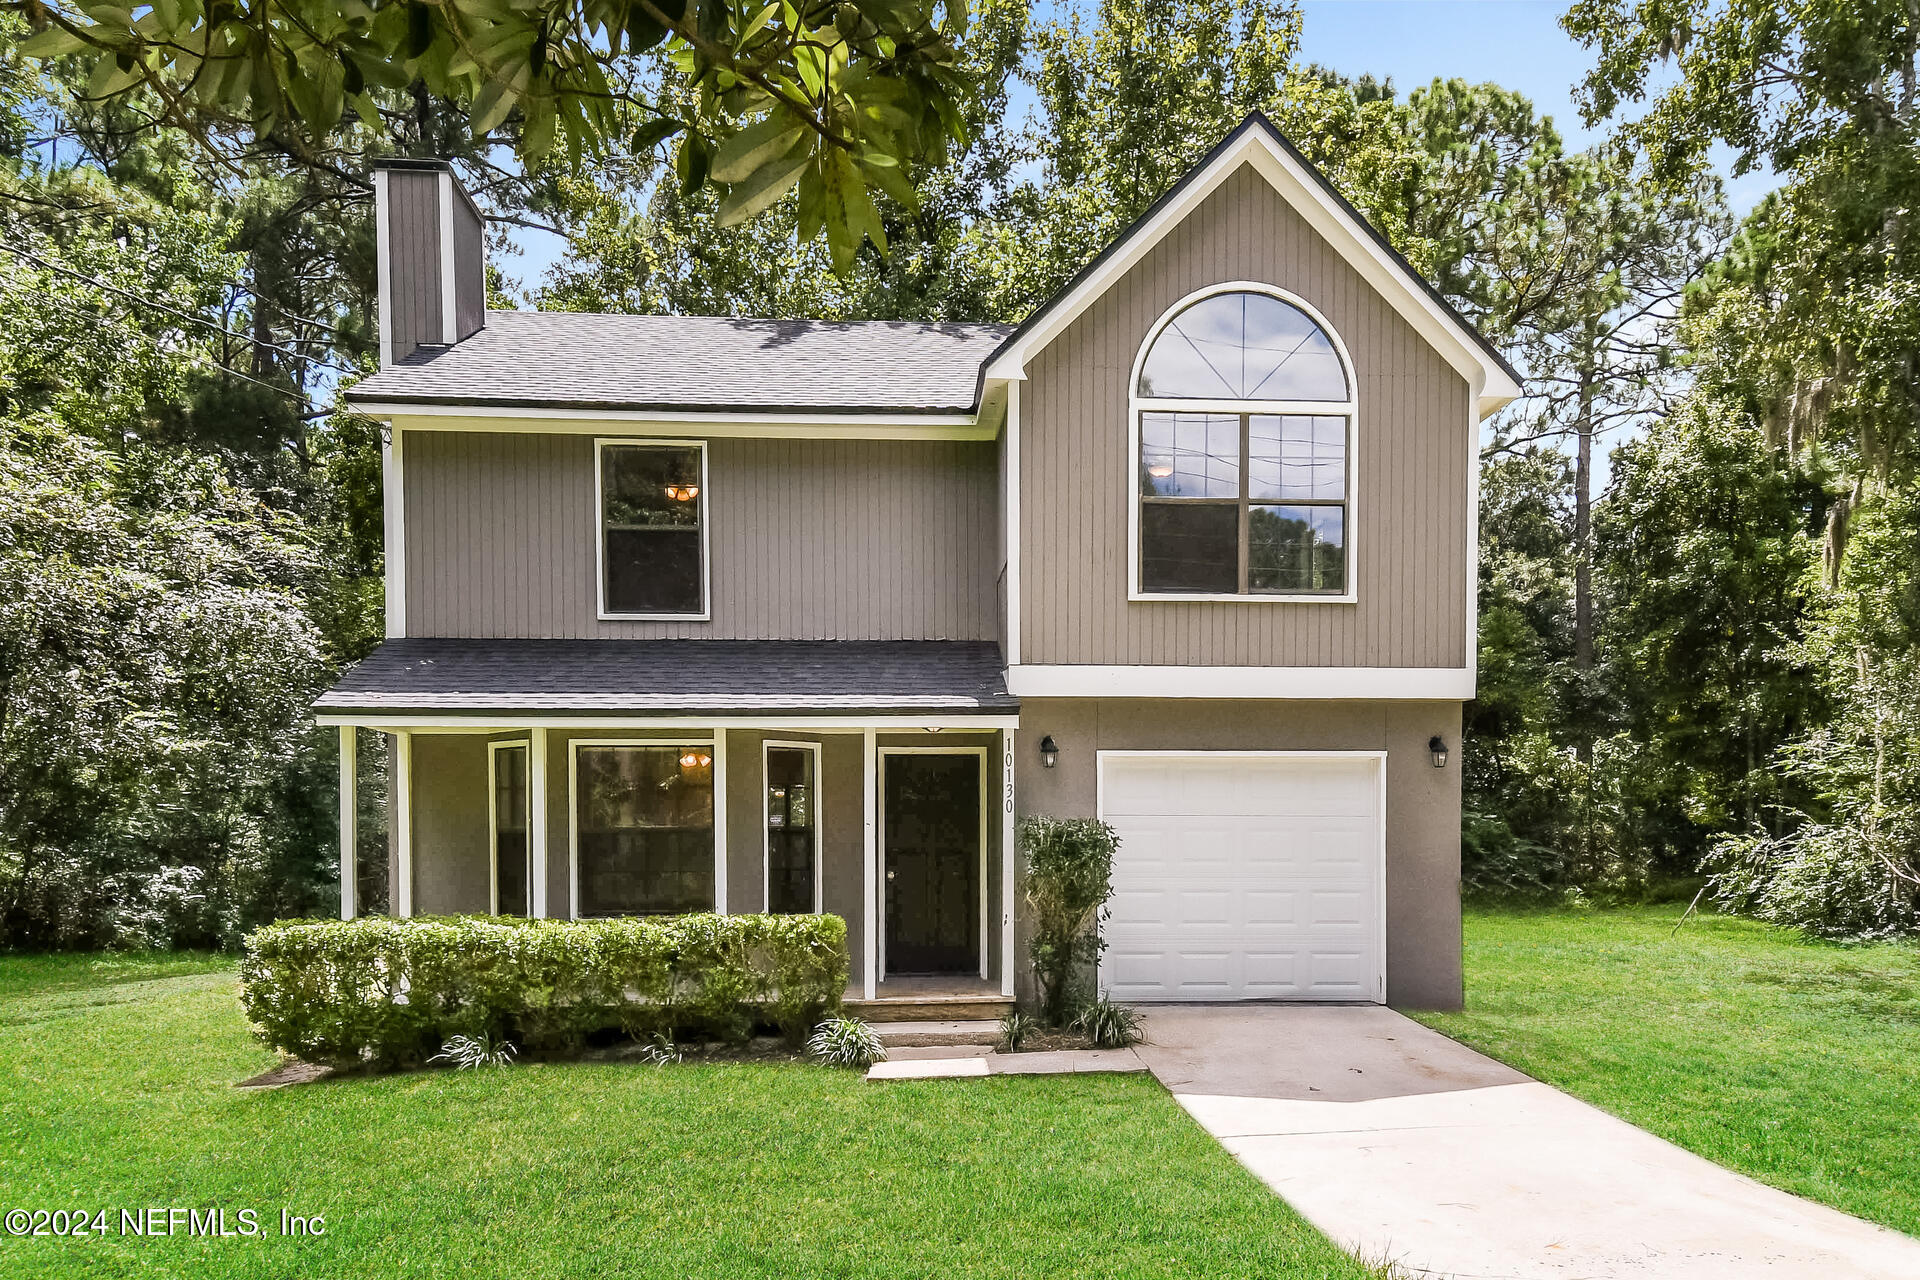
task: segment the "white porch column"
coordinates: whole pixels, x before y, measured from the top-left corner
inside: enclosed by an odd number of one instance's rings
[[[543,728],[531,728],[528,758],[528,835],[530,851],[530,878],[529,915],[534,918],[549,917],[548,890],[548,806],[547,774],[548,752],[547,731]]]
[[[877,997],[878,967],[879,888],[878,847],[878,762],[877,731],[868,727],[863,734],[864,858],[864,921],[863,925],[864,963],[864,998],[871,1001]]]
[[[1015,871],[1018,852],[1016,840],[1015,765],[1015,729],[1002,730],[1002,877],[1001,900],[1003,915],[1001,931],[1002,966],[1002,995],[1014,995],[1015,949]]]
[[[715,849],[714,887],[715,913],[728,915],[728,908],[727,747],[728,732],[724,726],[714,730],[711,762],[713,785],[713,833]]]
[[[340,725],[339,731],[339,812],[340,892],[340,919],[353,920],[357,911],[357,729],[350,725]]]
[[[392,888],[392,909],[395,916],[404,918],[413,916],[412,801],[411,735],[408,730],[395,733],[394,750],[394,794],[393,801],[395,850],[396,854],[395,882]]]

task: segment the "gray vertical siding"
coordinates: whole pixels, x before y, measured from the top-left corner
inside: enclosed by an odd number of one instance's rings
[[[389,282],[389,316],[394,360],[405,359],[420,343],[440,343],[443,339],[439,189],[441,175],[434,171],[393,169],[387,171],[387,218]]]
[[[457,338],[462,340],[484,327],[486,306],[484,231],[481,215],[470,199],[456,184],[453,213],[455,277],[455,309]]]
[[[597,510],[592,439],[567,435],[417,431],[404,436],[408,635],[569,638],[928,639],[989,640],[996,637],[996,447],[992,442],[716,439],[708,446],[712,621],[600,621],[597,616]]]
[[[1021,432],[1021,660],[1026,663],[1442,667],[1465,666],[1470,408],[1468,384],[1250,167],[1231,177],[1029,364]],[[1357,604],[1130,602],[1128,381],[1137,352],[1152,324],[1183,296],[1207,285],[1242,279],[1275,284],[1311,302],[1340,334],[1356,367],[1358,401]]]

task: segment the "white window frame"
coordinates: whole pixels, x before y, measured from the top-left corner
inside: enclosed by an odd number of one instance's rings
[[[823,844],[824,832],[822,796],[822,772],[823,762],[822,743],[792,740],[762,739],[760,789],[760,810],[762,842],[762,886],[761,911],[771,915],[771,836],[767,813],[769,784],[768,756],[772,749],[795,749],[811,752],[813,857],[813,902],[811,914],[823,913]]]
[[[714,913],[726,914],[727,887],[726,766],[724,735],[675,735],[669,737],[651,738],[574,738],[568,744],[568,919],[580,920],[579,905],[578,844],[579,826],[578,758],[581,748],[672,748],[703,747],[709,750],[713,772]]]
[[[875,896],[873,928],[877,939],[877,970],[883,983],[887,974],[886,951],[886,830],[884,771],[888,757],[923,755],[976,755],[979,773],[978,892],[978,955],[981,981],[988,980],[990,968],[989,937],[988,833],[999,797],[988,769],[988,762],[995,748],[983,745],[913,747],[915,746],[878,746],[876,763],[877,819],[876,858],[879,874],[879,886]],[[1003,850],[1003,858],[1011,856]]]
[[[648,621],[711,622],[710,490],[708,449],[706,440],[643,437],[595,437],[594,442],[595,540],[596,596],[599,621]],[[609,612],[606,596],[606,532],[604,502],[604,455],[608,447],[695,448],[699,453],[699,493],[696,499],[699,517],[701,570],[701,609],[697,612]]]
[[[529,737],[488,742],[488,778],[489,878],[490,883],[489,914],[499,916],[498,883],[498,841],[499,829],[497,753],[510,749],[522,749],[527,752],[525,829],[527,837],[526,861],[527,917],[532,919],[533,865],[532,814],[534,799],[532,792],[532,743]]]
[[[1238,280],[1207,286],[1180,298],[1155,321],[1137,352],[1128,383],[1128,462],[1125,472],[1129,553],[1128,602],[1166,602],[1197,601],[1266,604],[1352,604],[1357,602],[1360,467],[1359,386],[1350,355],[1337,331],[1315,307],[1288,290],[1266,283]],[[1141,420],[1143,412],[1172,412],[1345,417],[1347,424],[1347,480],[1345,502],[1345,589],[1341,592],[1240,593],[1178,592],[1148,592],[1143,589],[1141,534]],[[1166,327],[1187,309],[1208,298],[1227,293],[1254,293],[1268,296],[1299,309],[1325,333],[1338,355],[1350,394],[1345,402],[1178,399],[1140,396],[1138,388],[1144,361]]]

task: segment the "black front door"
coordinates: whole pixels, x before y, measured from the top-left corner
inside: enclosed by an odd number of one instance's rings
[[[886,968],[889,975],[979,973],[980,756],[971,754],[890,754],[883,757],[884,853],[886,897]]]

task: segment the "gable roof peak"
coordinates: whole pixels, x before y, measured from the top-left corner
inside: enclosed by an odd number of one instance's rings
[[[1350,203],[1264,112],[1254,109],[1064,286],[1034,310],[981,367],[981,382],[1022,379],[1026,359],[1050,342],[1230,176],[1249,164],[1475,388],[1479,416],[1484,417],[1522,395],[1519,375],[1500,351],[1399,253],[1363,213]]]

